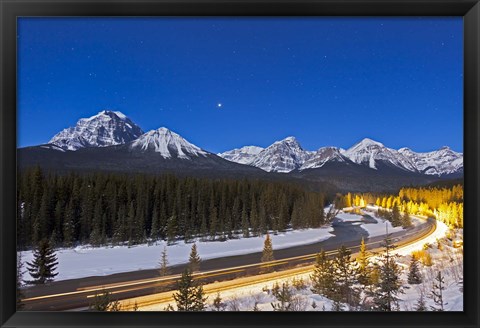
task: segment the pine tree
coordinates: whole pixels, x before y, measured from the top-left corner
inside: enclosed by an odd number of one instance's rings
[[[402,225],[402,221],[399,209],[397,203],[395,202],[392,209],[392,220],[391,218],[392,226],[395,227],[400,226]]]
[[[262,263],[265,262],[273,261],[274,260],[272,244],[270,236],[267,234],[265,238],[263,250],[261,260]],[[269,266],[267,267],[263,267],[261,271],[263,273],[271,272],[273,267]]]
[[[168,261],[167,254],[167,249],[165,245],[164,248],[161,254],[160,267],[160,271],[159,269],[160,276],[165,276],[169,275]]]
[[[413,255],[412,257],[409,268],[408,281],[409,284],[420,284],[422,281],[422,277],[420,271],[418,267],[419,262],[417,258]]]
[[[250,209],[250,223],[254,237],[259,235],[260,228],[259,230],[260,224],[258,214],[257,204],[256,199],[255,197],[252,197],[252,203]]]
[[[189,258],[189,268],[191,272],[194,272],[199,271],[200,267],[201,259],[197,251],[197,247],[195,243],[194,243],[191,248],[191,250]]]
[[[226,307],[226,304],[223,302],[219,292],[218,292],[213,302],[213,311],[224,311]]]
[[[111,294],[110,292],[103,289],[101,293],[96,293],[92,303],[89,306],[89,310],[94,311],[104,312],[106,311],[117,312],[121,310],[120,302],[117,300],[111,301]]]
[[[402,217],[402,224],[403,228],[407,228],[411,226],[412,226],[412,224],[411,219],[409,214],[405,209],[405,211]]]
[[[103,292],[99,294],[95,294],[95,296],[92,303],[90,304],[89,309],[92,311],[107,311],[110,303],[110,292],[103,290]]]
[[[205,216],[206,215],[202,215],[202,218],[200,230],[200,234],[202,238],[202,241],[205,241],[207,236],[207,220]]]
[[[317,254],[313,273],[310,278],[312,282],[312,292],[318,294],[322,295],[328,298],[330,298],[335,288],[334,285],[334,280],[333,267],[331,261],[327,258],[324,250],[321,250],[321,252]]]
[[[355,260],[351,258],[351,252],[345,246],[341,246],[338,250],[337,255],[333,261],[335,290],[339,293],[339,300],[343,302],[354,306],[358,305],[359,296],[359,292],[354,286],[358,279],[357,266]]]
[[[21,254],[20,252],[17,252],[17,256],[16,277],[16,309],[19,310],[23,309],[24,307],[22,300],[24,298],[24,294],[21,288],[22,277],[23,273],[23,264]]]
[[[205,303],[206,299],[204,296],[203,288],[201,285],[197,286],[194,282],[191,272],[188,268],[182,273],[181,279],[177,281],[177,287],[178,291],[172,295],[176,303],[178,311],[203,311],[205,308]]]
[[[430,297],[431,298],[433,299],[436,306],[431,306],[432,311],[444,311],[443,292],[445,289],[444,284],[445,286],[444,278],[441,273],[441,271],[438,271],[438,273],[435,277],[435,281],[433,282],[433,286]]]
[[[423,312],[428,310],[427,309],[425,301],[423,292],[421,292],[418,300],[415,307],[415,311]]]
[[[401,272],[399,267],[395,261],[395,257],[389,252],[397,247],[392,242],[389,234],[386,235],[383,246],[385,250],[383,255],[380,260],[381,264],[379,267],[379,282],[374,287],[371,293],[370,293],[373,297],[374,308],[379,311],[393,311],[395,306],[398,302],[398,294],[403,292],[400,276]]]
[[[272,243],[270,236],[267,234],[264,241],[264,245],[262,255],[261,262],[266,262],[273,261],[274,259]]]
[[[74,205],[72,199],[71,199],[67,206],[65,210],[65,218],[63,224],[63,242],[64,246],[69,247],[73,245],[75,237],[74,235],[75,233],[75,218]]]
[[[160,235],[160,219],[156,203],[154,204],[152,215],[152,220],[150,232],[150,237],[153,241],[157,241],[159,239]]]
[[[358,264],[358,275],[359,273],[358,280],[359,282],[364,285],[369,285],[370,281],[369,277],[370,277],[368,254],[365,243],[364,238],[362,237],[359,254],[356,260]]]
[[[172,214],[168,220],[167,227],[167,234],[168,244],[170,245],[174,243],[177,235],[177,230],[178,224],[177,215],[174,207],[174,210]]]
[[[288,222],[288,217],[289,217],[287,200],[285,194],[282,194],[280,209],[278,220],[276,226],[276,230],[279,231],[284,231]]]
[[[271,303],[271,305],[274,311],[290,311],[292,307],[291,301],[292,302],[293,293],[288,283],[289,282],[283,282],[281,288],[277,283],[272,289],[272,293],[273,295],[279,303]]]
[[[34,284],[44,284],[47,282],[53,281],[54,277],[58,275],[55,271],[58,264],[57,258],[47,239],[42,239],[33,254],[34,258],[32,262],[27,262],[27,268],[33,280],[27,282],[29,283]]]
[[[247,211],[245,205],[243,207],[241,218],[242,216],[242,227],[243,237],[246,238],[250,237],[249,226]]]
[[[214,206],[210,209],[210,236],[211,240],[215,240],[217,235],[218,223],[218,217],[217,208],[218,207]]]

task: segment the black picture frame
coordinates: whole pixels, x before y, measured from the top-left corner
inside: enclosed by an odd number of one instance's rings
[[[478,276],[480,234],[478,222],[480,135],[480,5],[477,0],[264,0],[149,0],[137,1],[133,0],[93,1],[47,0],[25,1],[0,0],[1,41],[0,138],[1,155],[0,166],[0,227],[1,259],[0,284],[0,327],[161,327],[199,326],[240,327],[246,326],[305,327],[381,327],[385,326],[418,327],[478,327],[480,321]],[[318,16],[463,16],[464,22],[464,126],[465,222],[464,243],[465,247],[464,312],[426,313],[376,313],[361,312],[353,313],[313,312],[291,313],[254,312],[190,313],[152,312],[139,313],[16,312],[15,307],[15,274],[16,161],[16,18],[22,16]]]

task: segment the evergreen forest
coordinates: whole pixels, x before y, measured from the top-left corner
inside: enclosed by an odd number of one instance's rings
[[[17,194],[17,244],[20,250],[31,249],[44,239],[49,239],[53,247],[70,247],[81,244],[102,245],[131,245],[163,239],[172,244],[179,240],[189,241],[199,237],[205,240],[225,240],[230,238],[256,236],[272,231],[282,231],[290,227],[295,229],[317,227],[325,223],[324,207],[326,202],[326,194],[306,190],[302,186],[286,183],[251,180],[182,178],[171,175],[151,176],[96,173],[91,175],[45,173],[38,167],[19,172]]]

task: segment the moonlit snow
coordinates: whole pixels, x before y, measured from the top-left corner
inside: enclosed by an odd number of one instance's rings
[[[72,249],[61,249],[56,252],[59,263],[57,272],[59,273],[55,280],[62,280],[93,276],[102,276],[122,272],[157,268],[165,245],[167,249],[169,265],[174,265],[188,262],[189,253],[193,244],[180,241],[176,244],[168,246],[162,241],[150,246],[144,244],[131,247],[124,246],[91,248],[93,247],[83,246]],[[197,242],[198,253],[202,259],[207,259],[259,252],[263,249],[264,237],[253,237],[229,240],[224,242],[217,241]],[[290,231],[276,235],[271,235],[274,250],[319,242],[332,237],[333,228],[329,227],[322,228]],[[31,251],[22,252],[22,260],[29,262],[33,257]],[[23,280],[31,280],[27,270],[24,274]]]

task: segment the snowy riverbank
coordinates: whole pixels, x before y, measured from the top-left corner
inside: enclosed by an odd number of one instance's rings
[[[94,247],[83,246],[72,249],[61,249],[56,252],[59,264],[57,270],[58,274],[55,281],[93,276],[100,276],[123,272],[158,268],[161,253],[166,245],[169,265],[175,265],[188,262],[188,258],[192,244],[181,241],[173,245],[168,245],[162,241],[152,245],[143,244],[130,247],[125,246],[105,247]],[[202,259],[208,259],[253,253],[262,251],[265,236],[227,240],[223,242],[219,241],[196,242],[199,254]],[[333,231],[333,227],[324,227],[316,229],[292,230],[271,236],[274,249],[280,249],[320,242],[334,236],[329,232]],[[33,257],[31,251],[22,252],[22,260],[29,263]],[[23,280],[31,280],[28,270],[23,276]]]

